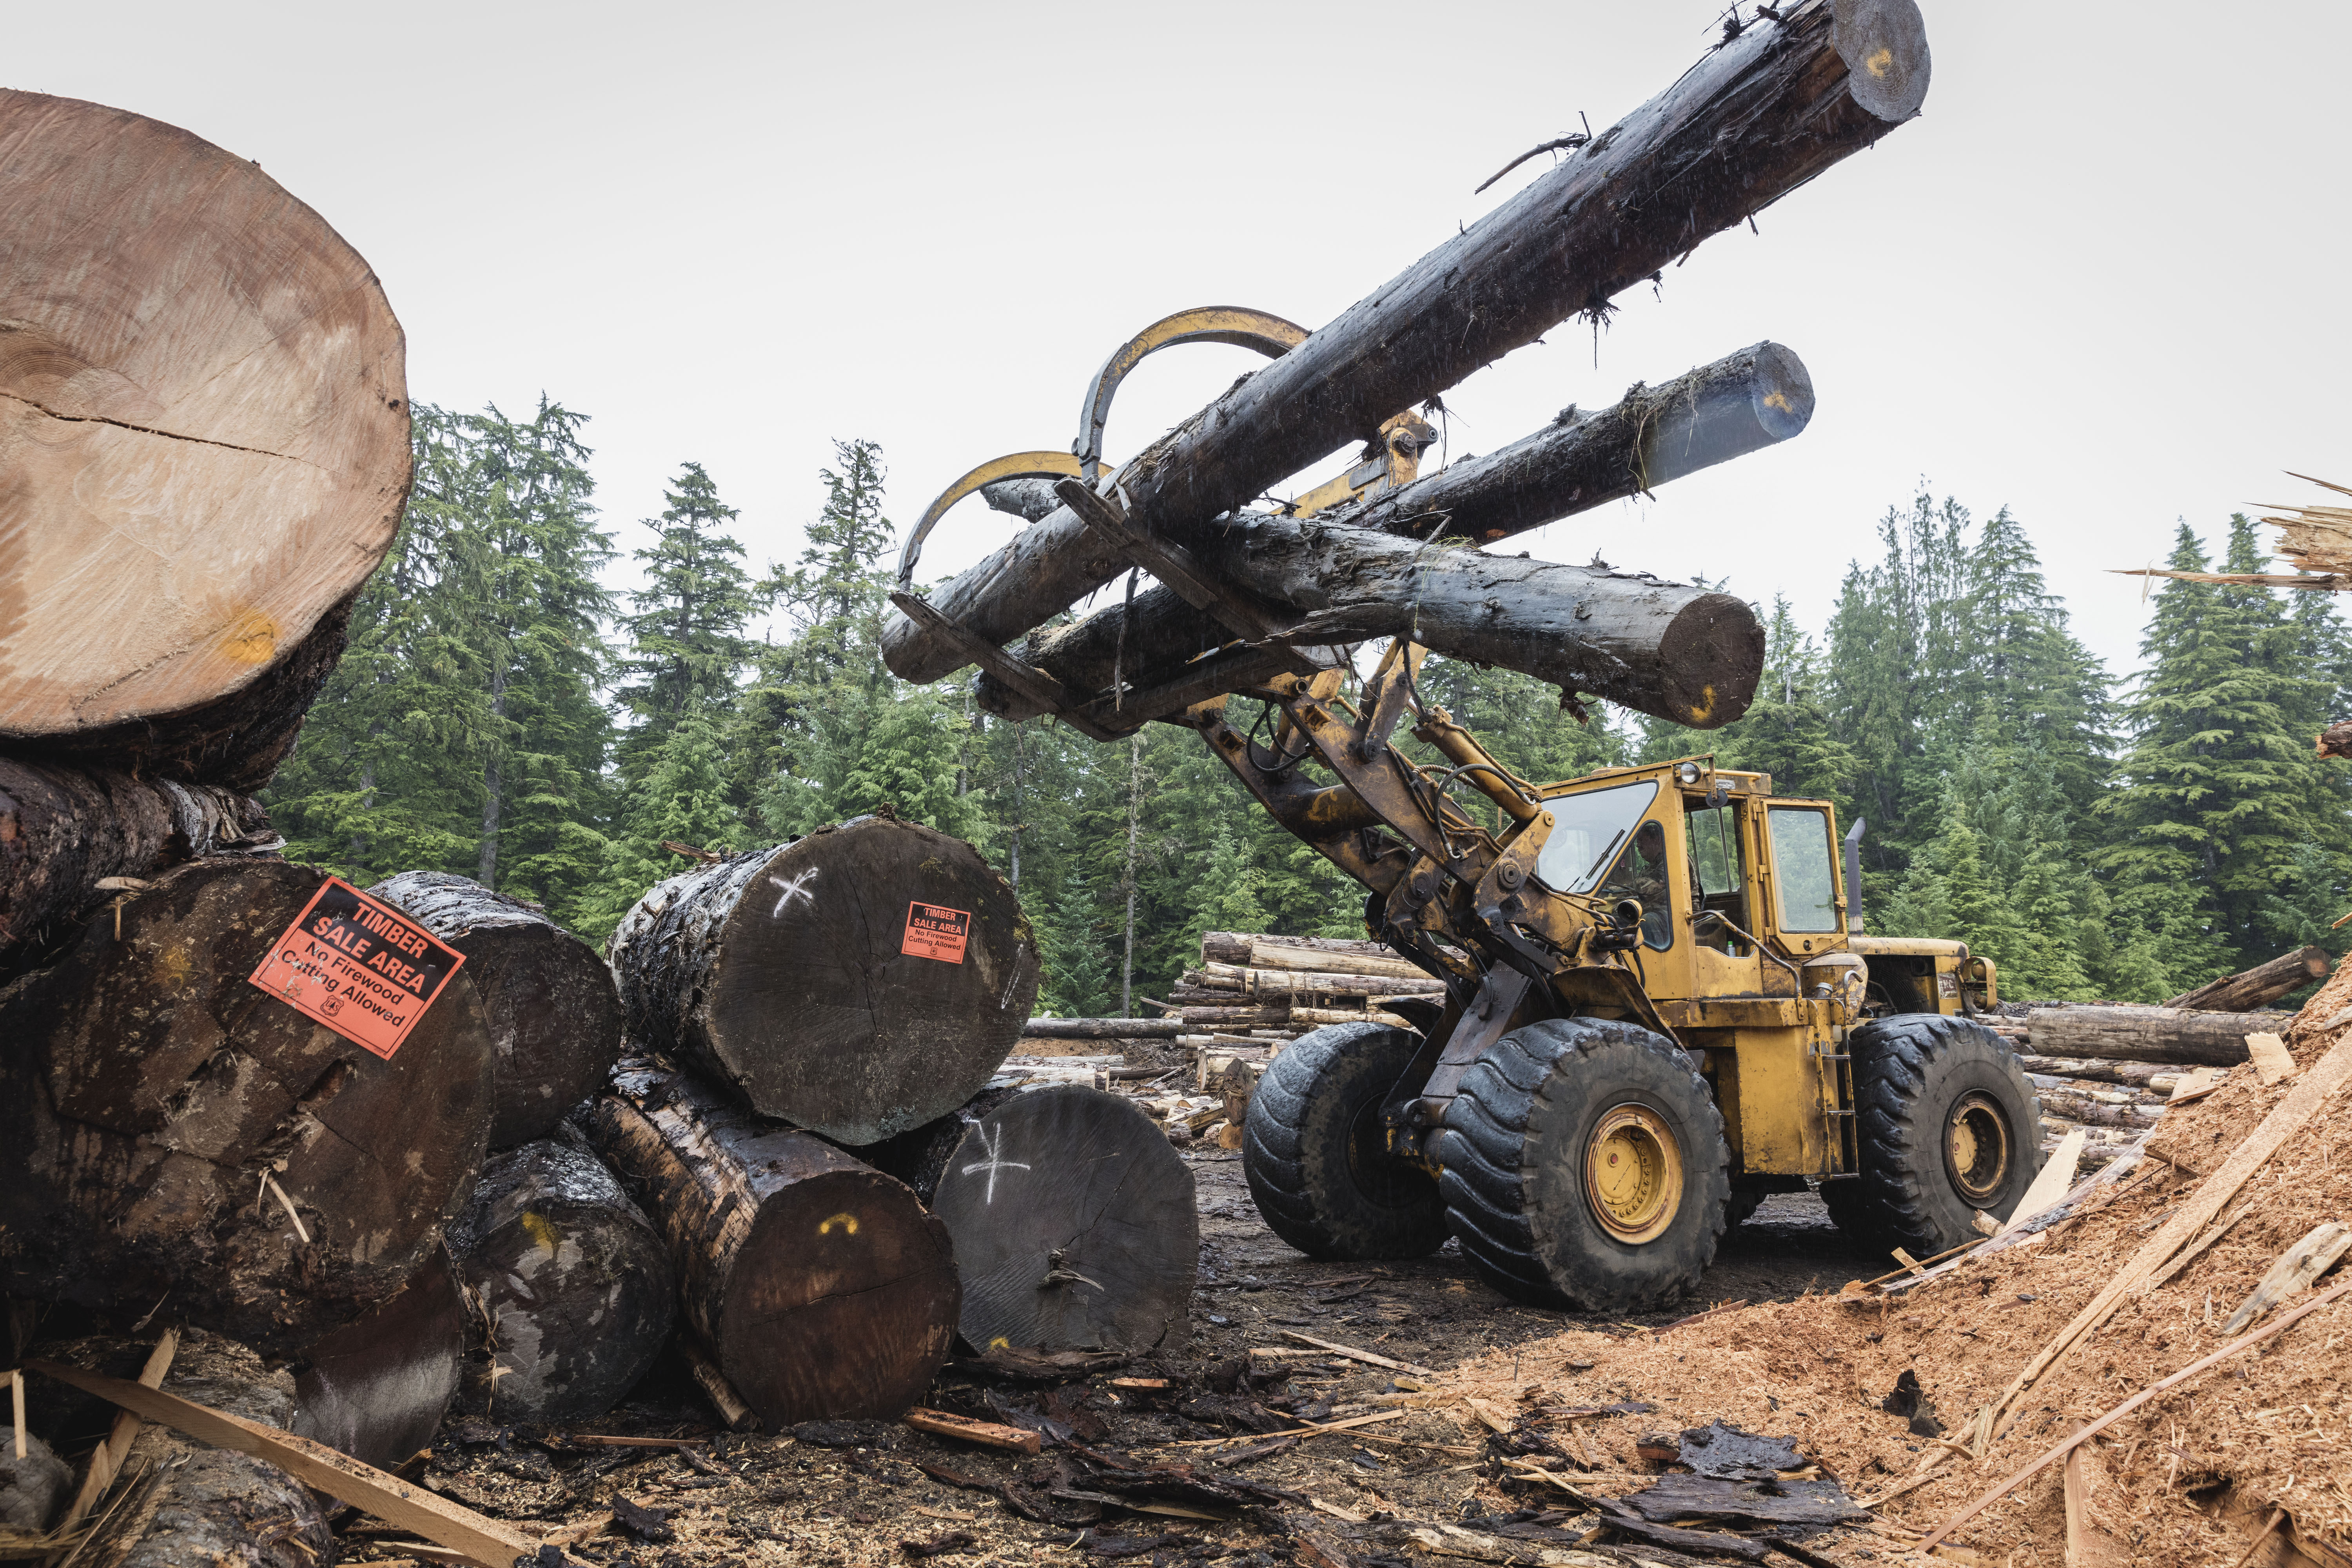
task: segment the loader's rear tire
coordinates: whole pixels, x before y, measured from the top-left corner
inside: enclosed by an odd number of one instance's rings
[[[1535,1303],[1614,1313],[1655,1309],[1696,1289],[1725,1230],[1729,1157],[1719,1112],[1705,1081],[1674,1043],[1635,1024],[1577,1017],[1535,1023],[1503,1037],[1465,1076],[1434,1143],[1448,1224],[1481,1276],[1507,1295]]]
[[[1916,1258],[1948,1250],[1974,1237],[1973,1216],[1979,1209],[2003,1220],[2014,1210],[2040,1167],[2040,1103],[2010,1047],[2000,1037],[1972,1020],[1933,1014],[1908,1014],[1871,1020],[1848,1037],[1855,1086],[1861,1169],[1857,1179],[1824,1181],[1821,1195],[1838,1226],[1875,1252],[1902,1247]]]
[[[1251,1097],[1243,1142],[1243,1168],[1255,1202],[1269,1227],[1285,1242],[1314,1258],[1349,1261],[1408,1258],[1426,1255],[1444,1244],[1447,1232],[1436,1183],[1424,1170],[1388,1154],[1381,1109],[1412,1063],[1422,1041],[1411,1032],[1376,1024],[1342,1024],[1314,1030],[1284,1047],[1275,1058]]]

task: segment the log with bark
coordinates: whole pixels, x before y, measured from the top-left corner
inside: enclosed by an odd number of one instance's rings
[[[337,1543],[317,1498],[291,1476],[258,1458],[205,1445],[165,1426],[148,1422],[131,1444],[112,1494],[94,1510],[91,1532],[72,1552],[76,1568],[183,1568],[189,1564],[241,1564],[245,1568],[318,1568],[335,1560]],[[284,1429],[297,1418],[295,1379],[285,1368],[270,1369],[254,1351],[223,1337],[188,1329],[161,1384],[164,1391],[248,1420]],[[53,1360],[72,1362],[75,1346],[68,1344],[46,1352]]]
[[[621,1003],[611,968],[594,948],[555,924],[540,906],[492,891],[467,879],[438,872],[411,871],[385,879],[369,889],[370,894],[408,912],[436,936],[467,957],[466,966],[482,1006],[497,1056],[498,1090],[488,1139],[491,1149],[505,1149],[548,1135],[569,1110],[598,1089],[622,1052]]]
[[[682,1313],[732,1386],[772,1430],[829,1416],[891,1418],[919,1399],[952,1347],[961,1296],[948,1233],[905,1186],[810,1133],[756,1117],[730,1104],[713,1088],[684,1076],[625,1063],[614,1078],[614,1090],[586,1109],[584,1131],[664,1235],[679,1280]]]
[[[478,1304],[486,1339],[468,1363],[460,1401],[464,1408],[511,1423],[543,1423],[600,1415],[616,1405],[658,1356],[674,1326],[677,1290],[666,1242],[605,1166],[568,1127],[555,1139],[537,1141],[491,1157],[465,1215],[451,1228],[451,1246]]]
[[[2264,1008],[2294,990],[2326,976],[2334,967],[2334,959],[2320,946],[2307,946],[2242,972],[2229,975],[2176,997],[2163,1005],[2168,1008],[2243,1013]]]
[[[1401,963],[1404,975],[1376,975],[1279,969],[1244,968],[1229,964],[1205,963],[1198,973],[1204,983],[1232,986],[1246,995],[1262,998],[1280,998],[1299,995],[1338,995],[1379,996],[1432,994],[1443,990],[1439,984],[1425,973]]]
[[[121,889],[114,879],[146,879],[180,862],[215,853],[267,851],[281,845],[258,803],[227,789],[133,775],[119,769],[78,767],[0,757],[0,963],[15,950],[31,951],[47,927],[64,922]]]
[[[393,539],[411,479],[404,336],[368,264],[325,223],[252,163],[173,126],[98,104],[16,90],[0,92],[0,131],[10,151],[0,177],[0,459],[10,476],[0,522],[12,559],[0,590],[0,746],[110,761],[139,772],[252,791],[267,782],[341,651],[351,603]]]
[[[461,1208],[485,1150],[494,1075],[489,1038],[464,970],[450,977],[386,1060],[247,981],[327,879],[325,872],[279,861],[226,856],[181,865],[93,916],[55,964],[17,980],[0,997],[0,1142],[11,1153],[11,1179],[0,1184],[0,1286],[11,1293],[140,1317],[167,1297],[173,1313],[276,1355],[290,1355],[400,1289],[439,1246],[445,1223]]]
[[[1136,525],[1190,546],[1210,520],[1297,472],[1580,311],[1600,319],[1612,296],[1652,277],[1711,235],[1731,227],[1917,113],[1930,74],[1923,24],[1909,0],[1804,0],[1718,46],[1658,96],[1278,359],[1244,380],[1118,473]],[[1126,569],[1128,554],[1062,508],[932,595],[936,608],[979,637],[1001,644],[1040,624]],[[936,680],[967,661],[954,639],[899,616],[885,628],[885,657],[894,672],[914,681]]]
[[[1282,640],[1310,644],[1350,643],[1407,633],[1433,652],[1517,671],[1692,728],[1717,728],[1745,712],[1761,669],[1764,632],[1751,606],[1734,595],[1601,566],[1577,566],[1424,543],[1335,523],[1249,512],[1212,526],[1195,552],[1202,565],[1265,604],[1281,604]],[[1114,667],[1131,672],[1132,694],[1096,700],[1087,710],[1093,722],[1131,727],[1214,693],[1268,678],[1283,653],[1249,648],[1192,665],[1187,641],[1213,647],[1227,638],[1205,631],[1176,638],[1176,648],[1156,665],[1148,639],[1134,636],[1121,653],[1116,608],[1032,642],[1027,658],[1071,690],[1090,693],[1110,686]],[[1008,719],[1036,710],[984,679],[978,699]],[[1154,632],[1182,625],[1171,615],[1148,626]]]
[[[2158,1094],[2167,1094],[2184,1070],[2178,1065],[2080,1058],[2055,1058],[2020,1053],[2019,1064],[2025,1072],[2090,1082],[2139,1089]]]
[[[1360,939],[1327,938],[1211,931],[1203,933],[1200,944],[1200,957],[1205,962],[1241,965],[1250,964],[1255,948],[1261,943],[1371,959],[1393,959],[1396,953],[1383,943]],[[1339,967],[1327,963],[1326,968]]]
[[[1171,1037],[1181,1031],[1175,1019],[1102,1018],[1045,1018],[1029,1019],[1022,1027],[1022,1037],[1101,1039],[1144,1039]]]
[[[624,919],[609,944],[632,1038],[690,1062],[760,1110],[845,1143],[872,1143],[943,1115],[974,1093],[1002,1064],[1028,1017],[1041,972],[1037,943],[1011,886],[965,842],[893,816],[868,816],[673,878],[652,889]]]
[[[1326,514],[1322,521],[1417,541],[1440,535],[1485,544],[1620,499],[1798,433],[1810,418],[1814,395],[1803,365],[1790,351],[1768,342],[1695,370],[1654,390],[1636,385],[1618,405],[1591,414],[1567,410],[1554,426],[1496,452],[1462,460],[1349,512]],[[1228,626],[1162,585],[1064,627],[1032,635],[1017,652],[1070,689],[1090,697],[1110,686],[1115,668],[1139,694],[1181,681],[1192,660],[1234,641]],[[1287,585],[1250,574],[1247,561],[1227,562],[1228,533],[1211,529],[1196,545],[1197,559],[1221,572],[1241,567],[1232,580],[1259,595],[1280,597]],[[1010,721],[1042,711],[1035,702],[984,674],[975,685],[978,704]],[[1276,651],[1254,656],[1271,673]],[[1146,697],[1139,710],[1168,709]]]
[[[457,1390],[472,1319],[457,1268],[446,1248],[438,1248],[400,1292],[309,1346],[296,1361],[296,1409],[289,1428],[369,1465],[388,1468],[399,1465],[430,1444]]]
[[[2133,1061],[2228,1067],[2248,1062],[2245,1036],[2256,1032],[2284,1034],[2293,1016],[2281,1013],[2207,1013],[2159,1007],[2119,1006],[2074,1006],[2037,1009],[2027,1016],[2029,1036],[2033,1054],[2056,1057],[2088,1057]]]
[[[952,1236],[963,1290],[960,1330],[971,1346],[1148,1351],[1181,1330],[1199,1267],[1198,1223],[1192,1173],[1160,1126],[1128,1098],[1078,1086],[1055,1086],[1026,1090],[963,1108],[943,1131],[955,1135],[946,1159],[909,1173],[932,1184],[917,1190]]]

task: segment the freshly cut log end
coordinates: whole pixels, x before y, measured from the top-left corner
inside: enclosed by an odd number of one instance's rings
[[[839,1417],[891,1418],[919,1401],[952,1346],[961,1297],[948,1232],[906,1186],[807,1132],[757,1118],[728,1102],[712,1088],[684,1077],[625,1065],[614,1077],[614,1093],[595,1100],[586,1112],[586,1134],[664,1234],[678,1277],[683,1314],[728,1381],[772,1431],[809,1420]]]
[[[1127,1098],[1076,1085],[1022,1091],[974,1115],[940,1174],[930,1205],[951,1236],[964,1291],[960,1327],[965,1340],[982,1352],[1004,1346],[1147,1352],[1181,1331],[1199,1268],[1199,1237],[1193,1178],[1161,1126]]]
[[[759,1110],[847,1144],[873,1143],[945,1114],[982,1087],[1006,1058],[1028,1016],[1041,972],[1037,943],[1011,886],[964,841],[894,817],[867,816],[673,879],[656,887],[623,919],[609,945],[632,1038],[692,1062]]]
[[[489,1134],[490,1148],[507,1149],[550,1134],[568,1110],[600,1089],[622,1051],[621,1002],[611,968],[594,948],[558,926],[538,906],[490,890],[461,876],[412,870],[381,881],[369,893],[408,912],[436,937],[464,954],[497,1055],[498,1089]]]
[[[1916,116],[1931,82],[1931,63],[1923,18],[1914,0],[1831,0],[1832,46],[1849,71],[1844,88],[1855,102],[1885,122],[1897,123]]]
[[[374,1467],[392,1468],[430,1444],[457,1390],[471,1320],[457,1268],[446,1249],[438,1248],[403,1289],[354,1321],[310,1345],[297,1361],[296,1405],[289,1429]]]
[[[393,539],[411,479],[404,335],[367,264],[321,219],[253,164],[179,129],[120,110],[26,91],[0,92],[0,132],[10,149],[0,183],[0,463],[12,477],[0,512],[12,566],[0,589],[0,742],[94,753],[154,772],[251,790],[267,778],[340,651],[348,605]]]
[[[92,918],[58,962],[0,994],[0,1145],[12,1152],[11,1180],[0,1184],[0,1289],[139,1318],[168,1294],[173,1312],[277,1356],[289,1356],[400,1289],[439,1246],[444,1226],[461,1208],[484,1152],[493,1083],[489,1037],[463,969],[446,982],[389,1060],[381,1058],[247,981],[327,879],[321,870],[281,862],[226,856],[178,867]]]
[[[95,1511],[96,1526],[74,1556],[79,1568],[186,1568],[192,1564],[239,1564],[246,1568],[318,1568],[335,1560],[337,1543],[314,1494],[283,1470],[252,1456],[207,1446],[160,1424],[142,1425],[122,1465],[119,1500]],[[294,1379],[283,1369],[270,1370],[252,1350],[218,1336],[186,1330],[162,1388],[170,1394],[247,1420],[286,1429],[296,1415]]]
[[[80,913],[102,895],[96,885],[108,877],[145,879],[187,858],[278,843],[260,805],[228,789],[138,776],[117,769],[76,767],[0,758],[0,964],[25,943],[37,942],[45,927]]]
[[[668,1339],[676,1318],[677,1285],[664,1239],[596,1155],[561,1138],[536,1142],[492,1158],[451,1238],[488,1328],[487,1342],[468,1367],[462,1396],[464,1408],[510,1422],[541,1423],[588,1416],[611,1409],[644,1374]]]

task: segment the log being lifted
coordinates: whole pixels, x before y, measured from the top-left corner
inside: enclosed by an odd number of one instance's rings
[[[2335,962],[2323,947],[2307,946],[2247,970],[2220,979],[2164,1003],[2167,1008],[2248,1013],[2264,1007],[2294,990],[2329,974]]]
[[[1916,115],[1929,81],[1924,25],[1910,0],[1803,0],[1715,48],[1664,92],[1221,398],[1118,471],[1133,524],[1189,548],[1210,521],[1351,442],[1367,440],[1384,419],[1442,391],[1579,312],[1602,312],[1611,300]],[[1009,642],[1125,571],[1126,554],[1064,508],[1020,533],[1009,545],[935,591],[930,601],[950,619],[991,642]],[[884,656],[895,674],[920,683],[937,679],[967,662],[949,638],[898,616],[885,627]]]
[[[2210,1013],[2156,1007],[2120,1006],[2074,1006],[2036,1009],[2026,1019],[2032,1051],[2034,1055],[2229,1067],[2250,1061],[2244,1037],[2259,1031],[2284,1035],[2294,1016],[2284,1013]]]
[[[536,1141],[491,1158],[465,1215],[452,1226],[451,1242],[488,1330],[486,1342],[469,1363],[461,1396],[463,1408],[511,1423],[539,1424],[600,1415],[612,1408],[647,1370],[668,1340],[676,1317],[677,1285],[665,1241],[604,1165],[567,1126],[556,1139]]]
[[[212,854],[275,848],[280,844],[258,803],[229,790],[134,775],[121,770],[31,763],[0,757],[0,962],[51,922],[69,919],[106,894],[99,883],[112,878],[145,879],[181,861]]]
[[[291,1354],[400,1289],[438,1247],[483,1158],[494,1080],[489,1037],[463,969],[446,981],[390,1058],[384,1060],[247,981],[328,879],[323,871],[279,861],[221,856],[176,868],[91,918],[57,963],[0,991],[0,1147],[10,1152],[10,1178],[0,1185],[0,1289],[139,1318],[168,1295],[173,1313],[276,1356]]]
[[[74,1563],[92,1568],[179,1568],[187,1564],[236,1564],[243,1568],[313,1568],[334,1561],[338,1543],[316,1497],[291,1476],[260,1458],[205,1444],[163,1425],[142,1425],[123,1462],[115,1498],[94,1510],[92,1532],[72,1553]],[[187,1329],[161,1385],[165,1392],[251,1421],[287,1429],[297,1418],[296,1382],[285,1369],[270,1369],[253,1350],[218,1336]],[[72,1363],[77,1344],[47,1348],[47,1359]]]
[[[735,1389],[772,1432],[806,1420],[837,1417],[892,1418],[919,1399],[951,1349],[961,1295],[948,1233],[905,1186],[813,1135],[747,1114],[694,1079],[627,1063],[614,1076],[614,1092],[586,1109],[584,1131],[666,1237],[679,1282],[684,1317]]]
[[[498,1057],[498,1089],[488,1141],[492,1150],[509,1148],[550,1134],[568,1110],[598,1089],[622,1052],[621,1005],[611,969],[595,949],[555,924],[540,907],[486,889],[465,877],[414,870],[385,879],[369,889],[370,894],[405,911],[445,942],[464,954]]]
[[[1426,544],[1337,523],[1244,513],[1213,531],[1217,543],[1202,553],[1218,574],[1264,599],[1296,607],[1288,622],[1298,642],[1326,646],[1405,635],[1432,651],[1475,663],[1498,665],[1659,718],[1697,728],[1718,728],[1746,711],[1763,664],[1764,631],[1752,607],[1734,595],[1601,566],[1577,566]],[[1081,659],[1097,667],[1106,686],[1116,654],[1116,610],[1070,627],[1066,645],[1042,650],[1037,664],[1075,689],[1095,689],[1059,672]],[[1137,721],[1167,712],[1172,696],[1150,693],[1134,703]],[[1246,683],[1227,671],[1212,690]],[[1108,722],[1107,702],[1093,716]]]
[[[341,651],[351,603],[393,539],[411,478],[403,332],[368,265],[323,220],[247,161],[157,121],[86,102],[12,89],[0,98],[0,465],[11,475],[0,512],[8,571],[0,586],[0,747],[87,756],[160,775],[251,791],[267,782]]]
[[[1338,541],[1352,540],[1349,529],[1367,529],[1412,542],[1439,536],[1483,544],[1554,521],[1797,434],[1810,419],[1814,399],[1810,379],[1794,353],[1765,342],[1654,389],[1635,386],[1618,405],[1589,415],[1565,411],[1560,423],[1494,453],[1462,460],[1351,511],[1317,520],[1339,527],[1301,529],[1318,556],[1308,573],[1349,573],[1354,564]],[[1221,621],[1160,585],[1062,628],[1032,635],[1019,654],[1073,690],[1090,695],[1108,689],[1118,669],[1129,689],[1144,692],[1181,678],[1190,660],[1233,642],[1234,633]],[[1278,598],[1295,590],[1294,575],[1254,561],[1250,547],[1256,539],[1246,517],[1204,530],[1194,552],[1204,564],[1261,597]],[[979,705],[1010,721],[1043,710],[985,674],[975,685]],[[1380,592],[1375,583],[1326,582],[1316,608]],[[1570,584],[1583,595],[1612,595],[1620,579],[1543,575],[1544,586]],[[1477,646],[1494,652],[1503,615],[1491,626],[1471,623]],[[1148,718],[1174,709],[1148,698],[1136,710]],[[1271,674],[1282,654],[1277,647],[1255,656]]]
[[[623,920],[609,945],[632,1039],[678,1057],[739,1092],[753,1109],[845,1143],[872,1143],[945,1114],[978,1090],[1004,1061],[1028,1016],[1041,973],[1038,946],[1010,885],[961,840],[894,817],[868,816],[674,878],[654,888]]]
[[[963,1287],[961,1332],[974,1348],[1099,1349],[1143,1352],[1181,1333],[1200,1264],[1194,1179],[1161,1126],[1127,1097],[1070,1084],[1011,1092],[991,1091],[894,1151],[919,1194],[950,1234]]]

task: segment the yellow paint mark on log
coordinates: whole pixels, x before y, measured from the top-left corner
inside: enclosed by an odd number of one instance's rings
[[[165,991],[175,990],[187,980],[193,967],[188,949],[184,945],[175,945],[160,952],[156,961],[156,977]]]
[[[257,665],[266,663],[275,657],[281,627],[274,618],[258,610],[247,610],[234,619],[221,638],[218,648],[225,657],[238,664]]]
[[[821,1236],[830,1234],[836,1224],[843,1226],[848,1235],[855,1236],[858,1228],[858,1221],[855,1215],[847,1213],[841,1213],[829,1217],[820,1224],[819,1232]]]
[[[1793,405],[1784,393],[1776,390],[1768,394],[1763,401],[1767,406],[1786,413],[1793,413]]]
[[[552,1221],[540,1213],[527,1211],[522,1217],[523,1228],[535,1243],[552,1257],[560,1250],[560,1233]]]
[[[1892,68],[1892,47],[1883,47],[1864,60],[1864,67],[1873,76],[1883,79],[1888,75]]]

